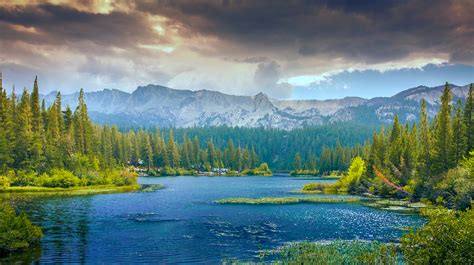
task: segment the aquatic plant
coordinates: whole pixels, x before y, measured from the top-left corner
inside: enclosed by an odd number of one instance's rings
[[[329,243],[314,243],[306,242],[292,243],[278,250],[279,260],[275,263],[290,264],[400,264],[402,261],[397,246],[392,244],[383,244],[375,241],[371,242],[359,241],[337,241]]]
[[[160,184],[141,184],[140,187],[139,192],[152,192],[158,190],[164,189],[165,187],[164,185]]]
[[[283,204],[306,203],[346,203],[359,202],[363,199],[359,198],[347,198],[325,197],[312,197],[308,198],[290,197],[264,197],[260,198],[228,198],[215,201],[216,203],[225,204]]]
[[[9,253],[25,249],[27,249],[31,245],[39,242],[43,235],[40,227],[33,225],[25,213],[17,215],[15,211],[11,206],[4,204],[0,204],[0,257]]]

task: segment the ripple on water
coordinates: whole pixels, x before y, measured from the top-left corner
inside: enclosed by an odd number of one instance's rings
[[[126,216],[126,219],[137,222],[173,222],[182,221],[181,219],[173,218],[165,218],[160,215],[156,213],[138,213],[134,214],[130,214]]]
[[[417,216],[402,214],[366,207],[356,204],[303,204],[281,205],[223,205],[212,203],[214,200],[229,197],[241,197],[256,198],[268,196],[275,197],[284,197],[288,192],[300,189],[305,184],[316,180],[304,180],[287,177],[268,178],[258,177],[233,178],[225,177],[181,177],[161,178],[140,179],[140,181],[152,184],[164,184],[168,189],[147,193],[130,193],[64,198],[52,198],[17,202],[18,209],[26,211],[34,222],[44,227],[41,263],[90,263],[94,264],[111,263],[149,263],[174,264],[178,263],[217,264],[224,258],[259,261],[258,256],[260,250],[265,249],[269,250],[281,246],[284,242],[353,239],[390,241],[395,240],[403,233],[399,228],[423,224],[423,220]]]

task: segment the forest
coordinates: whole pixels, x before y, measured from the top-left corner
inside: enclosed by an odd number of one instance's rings
[[[408,198],[413,201],[426,200],[451,208],[465,209],[470,207],[474,196],[474,181],[473,176],[474,154],[473,150],[474,140],[474,88],[472,84],[465,102],[458,101],[453,106],[451,92],[447,83],[440,99],[440,108],[433,121],[429,121],[425,100],[421,100],[421,118],[419,124],[401,124],[396,116],[391,127],[374,133],[371,141],[366,143],[362,149],[362,155],[353,158],[347,173],[334,185],[325,186],[317,185],[307,185],[306,190],[317,189],[335,192],[340,191],[359,194],[367,194],[385,197]],[[297,154],[294,161],[300,160]]]

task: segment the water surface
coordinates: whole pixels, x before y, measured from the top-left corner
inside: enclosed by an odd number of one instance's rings
[[[42,242],[40,262],[45,263],[55,263],[60,262],[79,263],[219,263],[222,259],[233,258],[258,261],[258,250],[279,247],[286,242],[306,240],[312,241],[341,239],[345,240],[360,239],[364,240],[395,241],[401,236],[403,227],[422,225],[423,219],[416,215],[391,212],[367,207],[357,204],[340,203],[336,204],[242,205],[230,205],[212,203],[216,200],[231,197],[296,196],[290,192],[299,189],[307,182],[322,181],[309,178],[275,177],[165,177],[159,178],[140,178],[140,183],[149,184],[154,183],[166,185],[166,189],[145,193],[126,193],[71,197],[45,198],[17,202],[17,206],[28,213],[36,224],[43,226],[45,236]]]

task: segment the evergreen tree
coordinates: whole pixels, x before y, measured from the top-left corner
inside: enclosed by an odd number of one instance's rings
[[[434,162],[433,166],[434,170],[434,173],[438,174],[448,170],[454,166],[454,161],[452,151],[452,144],[453,134],[451,124],[451,99],[452,101],[451,91],[447,82],[441,98],[441,105],[440,110],[435,119],[434,130]]]
[[[430,130],[426,101],[422,100],[421,104],[420,123],[420,127],[419,140],[418,138],[420,148],[418,158],[418,173],[423,180],[425,180],[431,176],[432,158],[432,138]]]
[[[463,119],[462,106],[461,101],[458,101],[455,110],[455,114],[452,121],[453,140],[452,149],[453,156],[454,160],[454,164],[457,165],[462,159],[465,153],[466,147],[466,125]]]
[[[470,84],[468,96],[466,99],[464,110],[464,118],[465,130],[466,148],[465,155],[468,155],[470,151],[474,150],[474,85]]]
[[[30,104],[30,97],[27,89],[25,88],[21,97],[20,103],[17,110],[16,117],[15,130],[17,137],[16,137],[14,153],[15,164],[15,168],[24,169],[30,170],[33,169],[32,160],[32,142],[33,138],[32,127],[32,116]]]
[[[32,132],[31,149],[31,164],[33,167],[32,169],[44,170],[43,159],[44,161],[43,152],[44,137],[43,116],[40,107],[39,90],[37,78],[35,78],[34,84],[33,91],[30,98],[31,118],[31,128]]]
[[[180,158],[179,157],[179,153],[175,143],[172,129],[169,129],[168,140],[166,147],[167,147],[167,153],[169,160],[170,166],[173,167],[178,167],[179,165]]]
[[[297,171],[301,169],[301,157],[299,152],[297,152],[294,157],[293,164],[293,168],[296,172]]]

